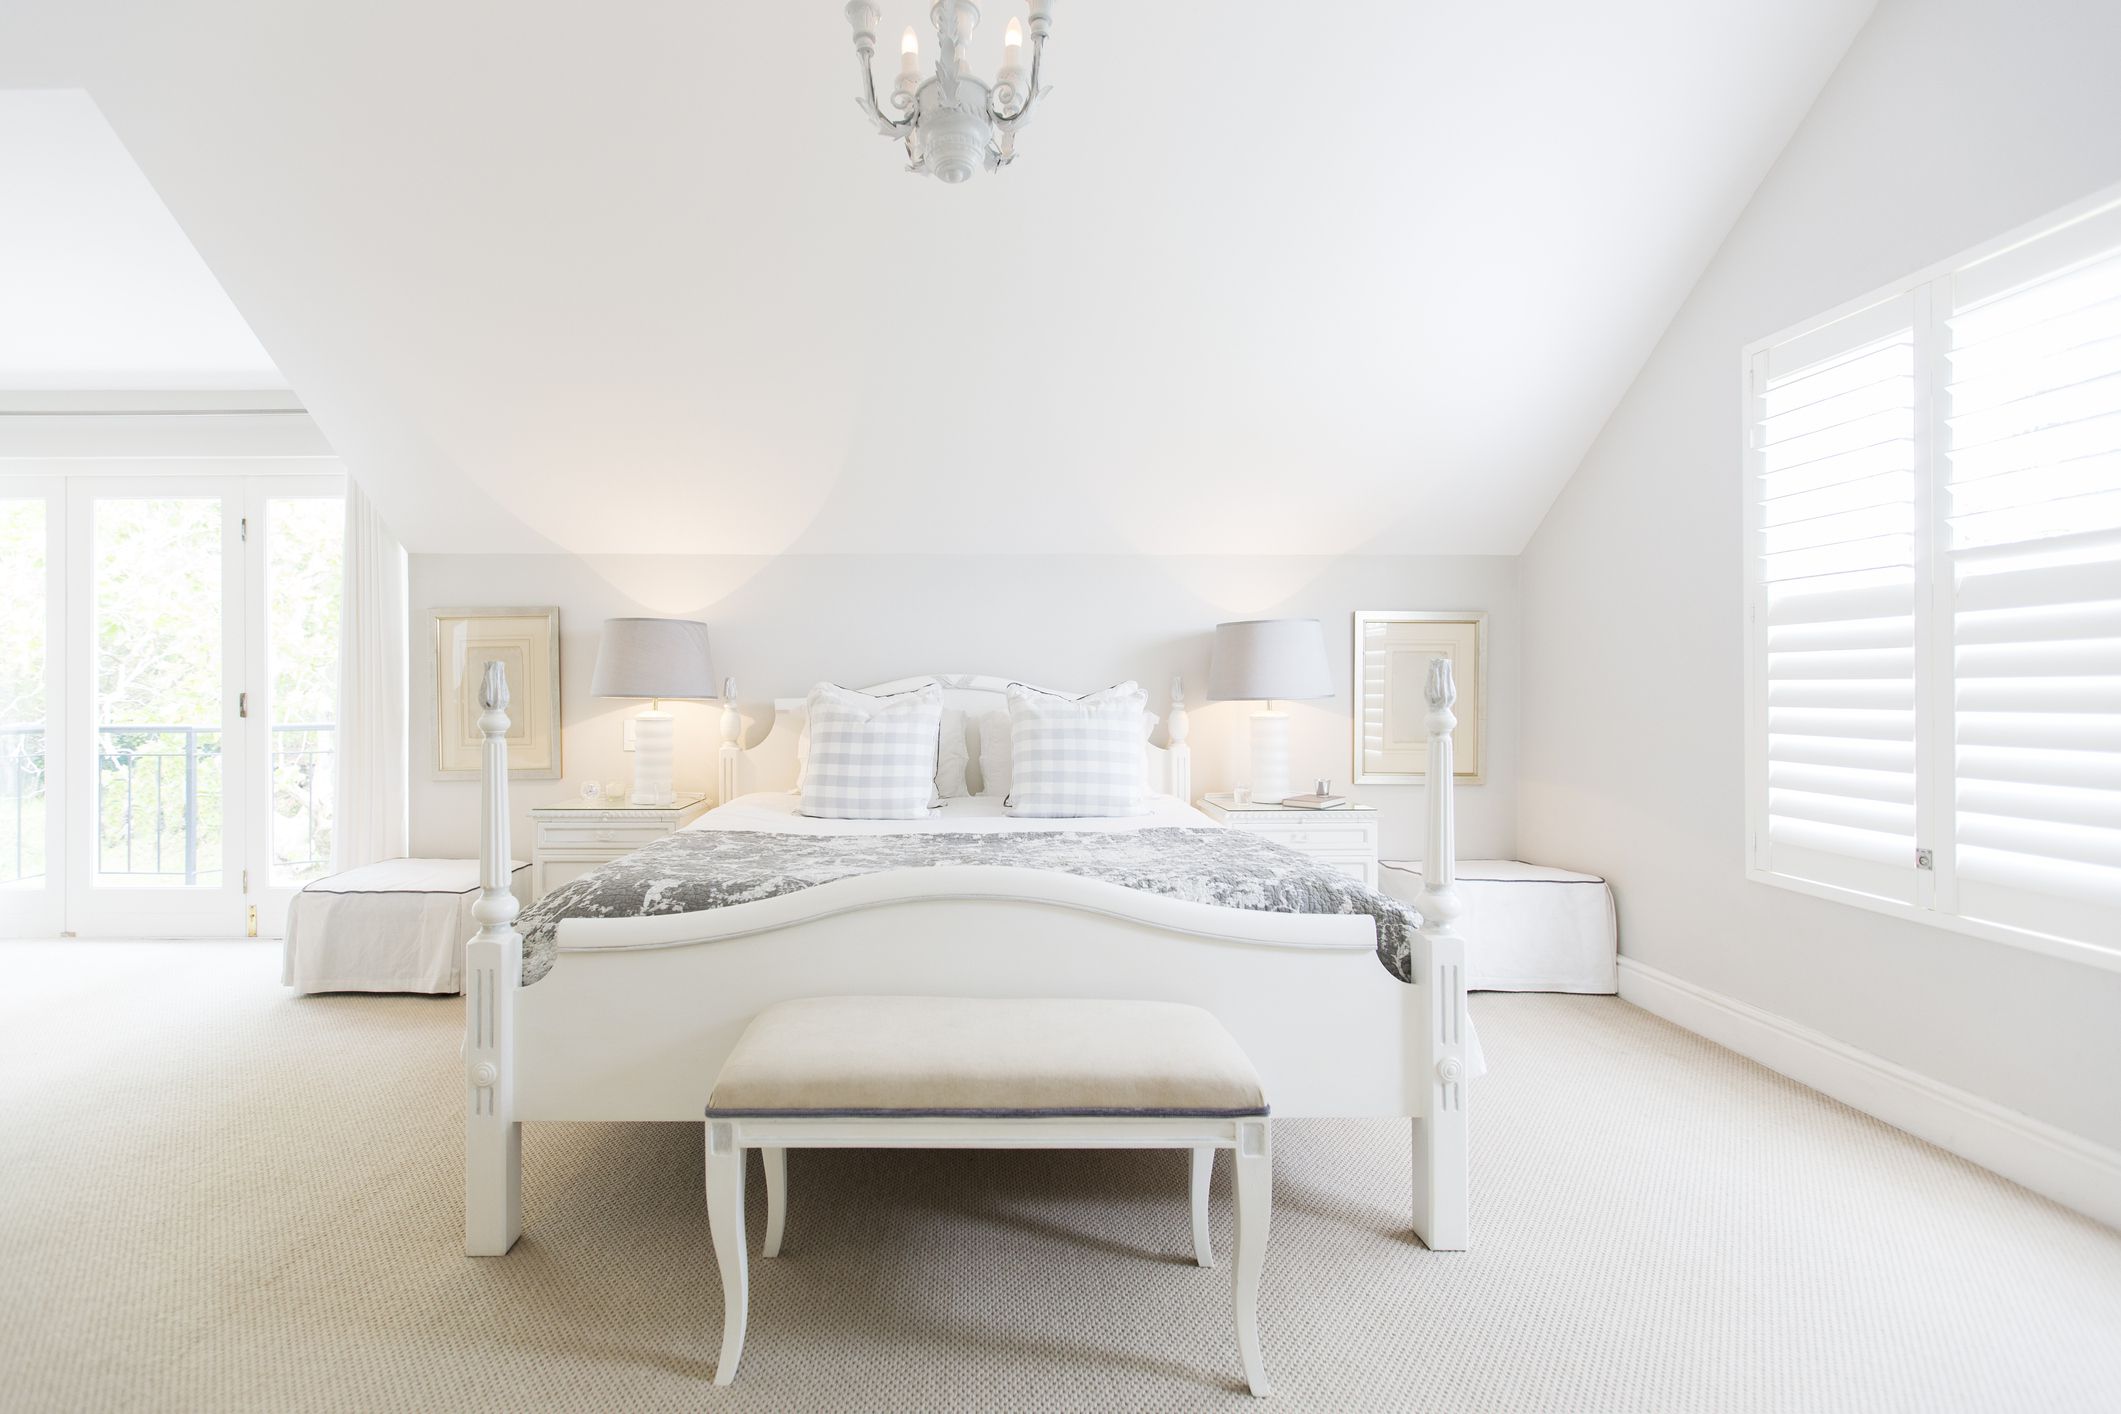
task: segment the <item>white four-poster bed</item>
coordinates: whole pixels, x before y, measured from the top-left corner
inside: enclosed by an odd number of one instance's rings
[[[561,921],[552,971],[533,986],[521,985],[523,945],[510,883],[506,677],[494,662],[482,682],[482,891],[465,970],[466,1252],[506,1254],[522,1230],[520,1124],[538,1120],[700,1121],[719,1065],[756,1012],[776,1002],[820,994],[1124,998],[1194,1003],[1217,1015],[1255,1063],[1276,1118],[1393,1116],[1412,1120],[1412,1228],[1432,1250],[1468,1246],[1468,1026],[1453,874],[1453,687],[1447,662],[1430,671],[1426,874],[1407,985],[1386,972],[1376,953],[1376,922],[1366,914],[1271,913],[1197,903],[1049,870],[985,866],[930,867],[856,876],[761,900],[694,912]],[[723,716],[721,800],[793,784],[802,702],[778,702],[773,730],[747,750],[733,705]],[[1187,710],[1174,681],[1162,748],[1145,746],[1149,789],[1188,800],[1191,781]],[[1002,709],[1005,679],[943,677],[945,705],[976,712]]]

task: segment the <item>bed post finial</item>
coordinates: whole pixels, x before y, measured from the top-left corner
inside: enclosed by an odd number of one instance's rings
[[[1455,886],[1455,766],[1453,745],[1455,686],[1450,660],[1439,658],[1430,662],[1426,681],[1428,753],[1425,787],[1428,807],[1423,886],[1416,904],[1422,924],[1410,943],[1410,1092],[1420,1104],[1420,1117],[1414,1120],[1413,1206],[1415,1231],[1432,1250],[1464,1250],[1469,1244],[1469,1180],[1465,1053],[1467,1018],[1464,984],[1464,944],[1453,927],[1462,907]]]
[[[1190,804],[1191,800],[1190,735],[1190,718],[1186,703],[1182,676],[1174,674],[1171,682],[1167,734],[1168,791],[1174,798]]]
[[[719,758],[717,804],[726,804],[738,795],[737,776],[743,753],[741,742],[743,727],[742,717],[737,705],[737,691],[734,676],[724,678],[722,685],[723,706],[720,718],[721,743]]]
[[[472,911],[481,928],[466,946],[464,975],[466,1100],[465,1241],[467,1254],[497,1256],[507,1252],[521,1232],[520,1175],[520,1124],[514,1120],[513,1087],[514,1006],[520,983],[521,938],[512,925],[520,907],[512,888],[507,749],[509,691],[502,662],[487,662],[481,682],[482,794],[481,893]]]

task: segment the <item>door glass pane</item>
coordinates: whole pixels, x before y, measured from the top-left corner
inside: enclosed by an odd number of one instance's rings
[[[331,862],[340,638],[341,564],[344,512],[339,499],[275,498],[268,502],[267,569],[267,641],[270,679],[271,779],[271,885],[291,888],[328,872]]]
[[[113,498],[95,502],[93,599],[96,666],[98,885],[219,887],[223,882],[223,646],[222,502],[217,498]]]
[[[43,499],[9,498],[0,501],[0,887],[42,887],[46,871],[44,769],[46,699],[47,559],[46,505]]]

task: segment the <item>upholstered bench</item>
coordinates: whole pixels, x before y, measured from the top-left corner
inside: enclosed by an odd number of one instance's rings
[[[1255,1070],[1229,1033],[1207,1011],[1181,1004],[1133,1001],[911,997],[822,997],[781,1003],[756,1016],[718,1073],[707,1108],[706,1181],[710,1226],[724,1290],[725,1321],[715,1383],[727,1386],[735,1376],[745,1337],[749,1293],[744,1198],[747,1149],[762,1149],[768,1209],[763,1255],[778,1255],[787,1221],[787,1148],[1182,1148],[1192,1150],[1193,1227],[1198,1262],[1212,1266],[1207,1227],[1207,1190],[1216,1149],[1234,1151],[1237,1214],[1233,1288],[1239,1351],[1252,1393],[1269,1393],[1257,1333],[1256,1307],[1271,1208],[1271,1141],[1268,1105]]]
[[[363,866],[311,881],[290,902],[283,944],[283,983],[300,993],[361,992],[455,993],[461,990],[464,947],[478,926],[470,913],[480,893],[480,861],[430,858],[398,858]],[[524,903],[527,864],[511,861],[511,888]]]

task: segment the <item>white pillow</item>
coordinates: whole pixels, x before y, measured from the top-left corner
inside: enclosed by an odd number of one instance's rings
[[[961,709],[944,708],[941,715],[940,735],[935,778],[936,794],[942,798],[964,797],[971,794],[967,778],[970,756],[968,749],[966,713]]]
[[[987,712],[976,720],[982,781],[979,794],[984,797],[1007,797],[1011,782],[1011,727],[1009,713],[1005,710]]]
[[[1146,693],[1130,681],[1075,700],[1013,684],[1006,691],[1010,729],[1011,784],[1004,809],[1011,816],[1058,818],[1135,816],[1147,813],[1143,739]]]
[[[851,819],[908,819],[925,817],[934,797],[941,715],[941,687],[931,684],[909,692],[876,697],[826,684],[818,684],[805,702],[810,744],[803,770],[800,813],[811,817]]]

